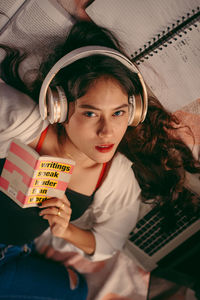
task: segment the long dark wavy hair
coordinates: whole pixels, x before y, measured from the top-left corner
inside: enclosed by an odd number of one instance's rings
[[[196,173],[200,173],[200,164],[195,159],[189,147],[176,134],[177,128],[179,124],[179,120],[162,106],[156,97],[148,95],[148,111],[145,121],[136,127],[129,127],[126,132],[119,146],[118,150],[130,159],[133,163],[133,169],[142,191],[142,200],[158,206],[167,224],[173,225],[174,208],[178,203],[185,211],[195,213],[199,207],[199,197],[184,187],[185,177],[185,172]],[[28,94],[37,102],[41,85],[46,75],[52,66],[65,54],[77,48],[90,45],[99,45],[109,47],[117,50],[126,55],[126,54],[116,37],[108,30],[89,22],[81,21],[75,24],[70,31],[66,40],[62,45],[57,46],[54,50],[41,65],[37,73],[37,77],[34,81],[27,84],[20,78],[19,71],[19,67],[21,63],[26,57],[25,53],[21,54],[18,50],[10,48],[4,45],[0,45],[6,52],[5,58],[1,64],[1,78],[7,83]],[[120,63],[112,58],[99,55],[81,59],[62,69],[58,73],[50,84],[53,86],[59,85],[63,87],[69,101],[73,101],[85,94],[92,83],[101,76],[105,76],[115,78],[128,95],[141,93],[142,89],[140,82],[136,74],[132,72]],[[57,125],[59,137],[61,141],[64,134],[62,125]]]

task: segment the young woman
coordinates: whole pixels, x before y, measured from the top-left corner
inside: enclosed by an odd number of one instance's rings
[[[1,282],[5,282],[5,274],[10,274],[9,268],[17,261],[18,263],[39,260],[33,253],[25,258],[18,255],[28,248],[21,245],[28,245],[45,231],[42,237],[50,239],[56,248],[80,252],[92,260],[103,260],[113,255],[116,251],[121,249],[129,233],[136,223],[141,196],[146,200],[154,198],[156,203],[171,208],[180,197],[184,187],[185,170],[194,173],[200,172],[200,167],[189,148],[171,132],[176,131],[178,120],[165,110],[154,97],[149,97],[149,107],[146,119],[143,122],[144,116],[133,126],[129,126],[132,107],[130,102],[140,94],[143,99],[143,111],[146,112],[145,101],[145,88],[139,75],[116,58],[97,53],[79,58],[66,66],[62,65],[54,74],[52,67],[68,53],[85,46],[101,46],[116,50],[126,56],[115,37],[107,30],[87,22],[78,22],[72,28],[64,44],[59,46],[41,66],[38,76],[34,83],[27,85],[19,78],[18,69],[20,59],[12,49],[2,46],[8,53],[1,66],[1,76],[4,81],[1,85],[1,150],[0,148],[2,168],[11,139],[17,137],[40,153],[60,157],[70,157],[77,163],[66,193],[62,199],[51,198],[43,202],[39,208],[21,209],[1,192],[1,229],[9,216],[10,221],[5,230],[0,231],[0,240],[4,263],[1,267]],[[51,88],[46,94],[50,102],[55,90],[61,98],[66,96],[68,103],[68,111],[61,123],[50,124],[48,120],[41,120],[37,104],[18,90],[24,92],[37,102],[39,95],[41,104],[41,86],[49,71],[53,74],[49,83]],[[7,286],[1,291],[0,296],[8,293],[27,296],[27,292],[16,283],[14,292],[8,292]],[[34,289],[33,295],[38,296],[33,280],[26,282],[27,289],[31,285]],[[192,207],[196,204],[190,203],[189,191],[184,202]],[[40,285],[45,296],[46,289],[41,280],[36,285]],[[44,266],[42,276],[50,277]],[[35,271],[31,265],[29,272],[31,278]],[[65,106],[58,112],[58,120]],[[43,102],[42,115],[46,111]],[[61,288],[61,299],[65,299]],[[22,274],[15,273],[19,279]],[[10,88],[6,83],[18,89]],[[38,262],[38,271],[42,268]],[[50,107],[50,115],[54,117]],[[46,265],[50,263],[44,260]]]

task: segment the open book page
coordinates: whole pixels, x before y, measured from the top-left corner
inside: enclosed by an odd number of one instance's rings
[[[199,79],[200,69],[200,21],[195,25],[191,26],[189,31],[186,28],[185,34],[183,31],[180,36],[178,35],[168,43],[164,46],[158,49],[157,53],[153,53],[146,59],[142,62],[138,66],[147,84],[162,103],[163,105],[171,111],[175,111],[185,106],[199,98],[200,94],[200,83]]]
[[[9,24],[9,20],[19,11],[26,2],[28,0],[17,0],[19,1],[13,0],[8,1],[6,0],[1,0],[0,3],[0,33],[4,30],[5,26],[6,26]]]
[[[144,48],[144,44],[148,46],[148,42],[153,40],[159,34],[161,35],[169,27],[179,19],[181,19],[183,15],[186,15],[198,6],[200,5],[200,0],[166,0],[168,1],[158,0],[149,1],[141,0],[95,0],[86,10],[87,13],[93,21],[99,25],[101,25],[113,30],[117,35],[125,46],[128,54],[134,56],[136,51],[137,52]]]
[[[51,38],[55,39],[56,37],[55,43],[56,42],[66,36],[69,29],[73,22],[72,18],[66,10],[55,0],[26,0],[19,11],[15,14],[14,18],[10,20],[6,29],[1,32],[0,41],[6,43],[22,47],[26,47],[30,50],[37,47],[44,47],[48,50],[48,47],[52,42]],[[1,12],[3,10],[0,5]],[[3,0],[1,3],[5,1],[7,0]]]
[[[13,46],[19,48],[24,49],[28,52],[32,53],[39,59],[40,53],[47,54],[51,50],[52,46],[54,46],[65,38],[70,28],[74,21],[68,12],[55,0],[26,0],[24,5],[22,5],[18,12],[17,12],[3,31],[0,36],[0,43]],[[26,67],[32,68],[33,65],[38,63],[37,60],[32,59],[27,62]],[[6,2],[6,0],[2,0],[0,6],[1,11],[4,11],[1,7],[2,2]],[[19,1],[9,1],[12,2],[21,2]],[[3,50],[1,54],[3,58]]]

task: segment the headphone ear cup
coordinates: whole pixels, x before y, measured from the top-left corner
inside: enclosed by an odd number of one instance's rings
[[[133,126],[133,127],[138,125],[141,121],[143,110],[143,103],[142,98],[140,94],[136,95],[133,95],[129,97],[129,115],[128,126]]]
[[[56,86],[55,90],[49,87],[48,86],[47,93],[47,113],[48,119],[51,124],[59,122],[60,123],[66,121],[67,115],[68,110],[67,99],[64,92],[63,88],[60,86]]]
[[[53,90],[49,87],[48,86],[47,92],[46,101],[47,117],[50,123],[52,124],[56,122],[57,122],[56,113],[56,106],[57,106],[56,104],[58,100],[57,98],[56,100],[56,96],[54,92],[53,94]]]
[[[66,121],[68,112],[68,103],[66,95],[63,88],[60,86],[56,86],[57,91],[58,93],[59,99],[60,111],[59,116],[60,114],[58,121],[60,123],[62,123]]]
[[[131,126],[132,123],[134,118],[135,100],[135,96],[133,95],[131,96],[130,96],[128,101],[129,103],[129,108],[128,106],[129,113],[128,126]]]

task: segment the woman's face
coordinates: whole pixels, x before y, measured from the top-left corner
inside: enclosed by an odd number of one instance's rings
[[[125,93],[116,80],[108,78],[100,78],[91,86],[85,95],[76,100],[75,104],[70,102],[69,109],[69,121],[64,125],[68,137],[66,146],[78,153],[98,163],[108,162],[113,156],[127,128],[128,122],[128,95]]]

